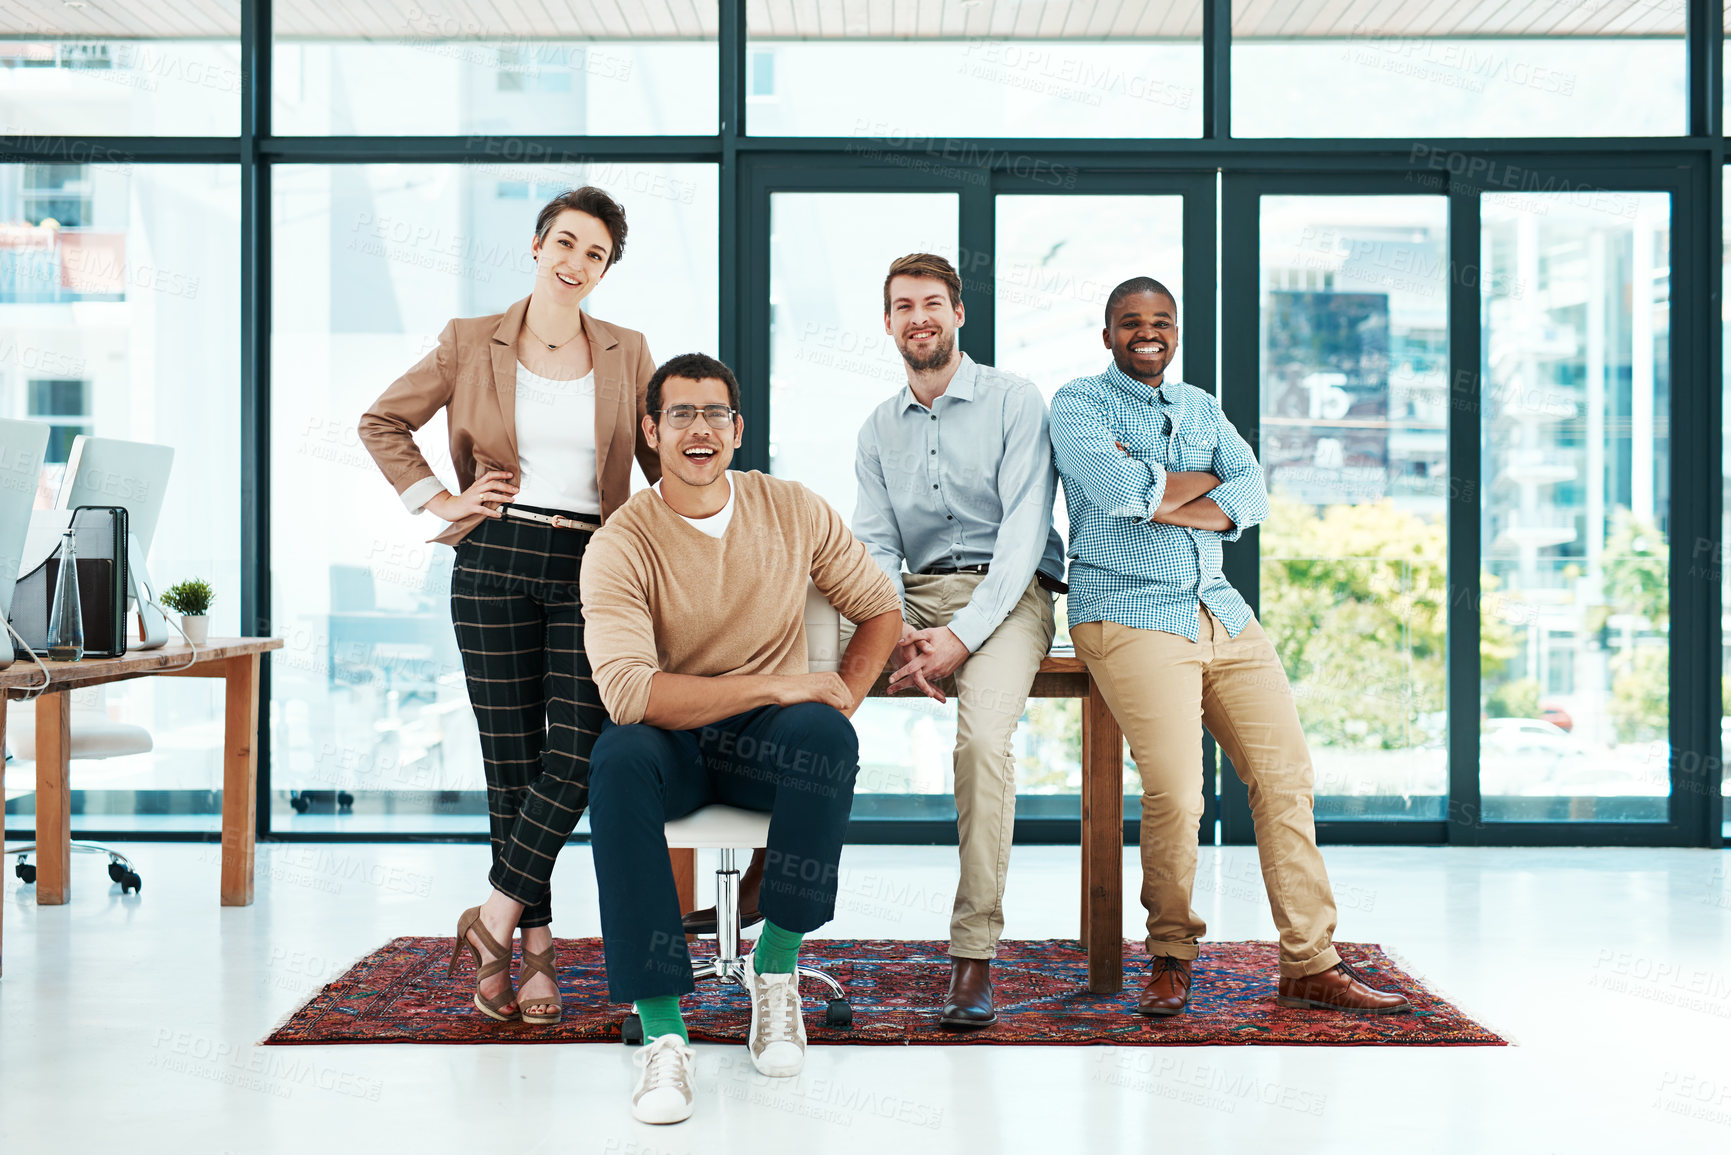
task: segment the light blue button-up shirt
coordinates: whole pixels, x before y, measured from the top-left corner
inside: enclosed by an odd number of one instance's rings
[[[989,572],[948,625],[970,652],[977,650],[1009,614],[1038,570],[1060,581],[1064,571],[1062,544],[1052,521],[1056,487],[1046,405],[1037,388],[1025,379],[977,363],[965,354],[953,378],[929,410],[907,386],[877,407],[860,429],[856,457],[858,492],[853,531],[902,592],[903,562],[911,573],[933,566],[989,565]]]
[[[1171,379],[1155,390],[1112,365],[1104,373],[1066,383],[1052,399],[1051,432],[1057,466],[1063,478],[1070,522],[1068,623],[1112,621],[1129,627],[1170,632],[1197,640],[1199,601],[1236,637],[1252,617],[1248,605],[1221,572],[1222,545],[1268,517],[1269,505],[1262,469],[1211,393]],[[1235,524],[1226,533],[1150,522],[1163,497],[1168,470],[1214,473],[1222,483],[1207,494]]]

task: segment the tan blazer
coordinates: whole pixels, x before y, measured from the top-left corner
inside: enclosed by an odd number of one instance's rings
[[[502,469],[521,482],[515,424],[517,342],[529,302],[525,297],[500,314],[450,321],[441,334],[437,348],[387,388],[359,420],[359,436],[398,495],[434,473],[411,436],[442,408],[447,410],[451,455],[462,491],[488,469]],[[656,367],[642,334],[583,314],[581,323],[591,351],[596,396],[595,439],[602,520],[606,520],[629,496],[630,461],[633,451],[651,483],[660,478],[658,453],[647,445],[641,427],[648,383]],[[484,519],[479,514],[454,523],[431,541],[455,546]]]

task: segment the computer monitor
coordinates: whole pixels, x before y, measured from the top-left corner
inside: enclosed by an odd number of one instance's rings
[[[127,561],[129,593],[139,612],[140,644],[135,648],[148,649],[162,646],[168,639],[168,623],[152,604],[158,595],[148,576],[147,557],[159,518],[174,455],[172,446],[79,435],[75,438],[55,506],[66,511],[81,506],[120,506],[127,509],[131,540]]]
[[[0,419],[0,620],[9,615],[16,581],[20,575],[25,542],[30,526],[32,510],[51,428],[43,423],[16,420]],[[15,655],[10,634],[0,624],[0,669],[10,665]]]
[[[147,558],[162,507],[163,497],[173,462],[174,449],[170,446],[80,435],[74,439],[56,504],[57,508],[72,509],[82,506],[121,506],[127,508],[129,529],[143,551],[132,560],[142,564]]]

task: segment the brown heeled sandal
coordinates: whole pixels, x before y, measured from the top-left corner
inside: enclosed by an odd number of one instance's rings
[[[453,952],[447,976],[454,979],[465,945],[473,957],[477,968],[477,988],[472,999],[476,1008],[493,1019],[506,1022],[518,1020],[520,1011],[504,1009],[517,1001],[515,991],[508,981],[504,992],[496,998],[487,998],[479,989],[480,982],[502,971],[508,971],[511,960],[511,950],[500,946],[480,921],[480,906],[463,911],[459,918]],[[483,963],[479,949],[467,938],[472,930],[476,934],[484,948],[495,957]]]
[[[550,1025],[559,1023],[562,1016],[562,998],[558,990],[558,980],[554,968],[556,960],[556,949],[550,946],[546,951],[537,953],[524,949],[522,953],[522,970],[518,980],[525,984],[529,977],[536,974],[544,974],[554,983],[555,995],[519,1000],[521,1022],[534,1025]],[[531,1014],[527,1007],[552,1004],[556,1009],[550,1014]]]

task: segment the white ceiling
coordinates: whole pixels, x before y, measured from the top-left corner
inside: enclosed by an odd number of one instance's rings
[[[1195,39],[1201,35],[1201,0],[747,0],[748,31],[753,39],[830,39],[866,37],[888,39]],[[717,0],[276,0],[277,35],[303,39],[481,39],[485,38],[714,39],[718,31]],[[1233,0],[1233,35],[1242,39],[1372,36],[1430,37],[1681,36],[1686,0]],[[241,0],[0,0],[0,35],[135,38],[234,38],[239,32]]]

